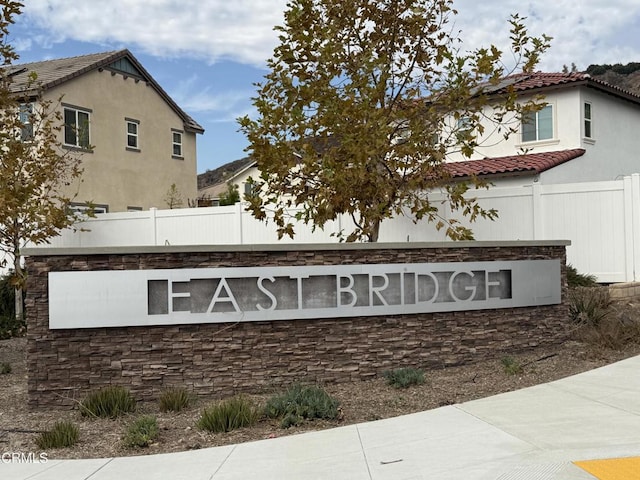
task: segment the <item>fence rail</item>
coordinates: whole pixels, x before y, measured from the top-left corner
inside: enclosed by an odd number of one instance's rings
[[[518,187],[498,187],[472,192],[483,207],[498,209],[499,217],[496,221],[481,220],[470,225],[477,240],[571,240],[572,244],[567,250],[568,261],[581,272],[593,274],[603,283],[638,281],[640,277],[640,173],[615,181],[553,185],[537,185]],[[51,240],[51,247],[137,246],[144,245],[193,245],[266,244],[280,242],[310,243],[337,242],[336,234],[343,229],[348,232],[353,225],[349,217],[344,216],[315,231],[303,224],[297,225],[295,239],[278,240],[274,224],[258,222],[239,203],[233,206],[202,208],[102,214],[83,223],[80,231],[64,230],[60,236]],[[409,217],[398,217],[383,222],[379,238],[380,242],[431,241],[445,241],[444,233],[436,231],[433,225],[425,222],[414,223]],[[443,207],[439,213],[446,218],[452,215]],[[444,199],[436,194],[431,197],[435,204]]]

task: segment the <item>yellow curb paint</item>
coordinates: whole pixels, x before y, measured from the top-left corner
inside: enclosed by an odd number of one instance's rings
[[[621,458],[581,461],[572,462],[577,466],[591,474],[600,480],[636,480],[640,479],[640,457],[629,457],[627,458]]]

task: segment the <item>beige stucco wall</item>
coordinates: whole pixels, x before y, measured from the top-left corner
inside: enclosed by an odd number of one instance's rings
[[[62,103],[90,110],[90,141],[94,151],[81,153],[84,171],[81,183],[70,187],[69,193],[77,193],[76,200],[80,202],[90,201],[96,204],[107,205],[110,212],[125,211],[130,207],[151,208],[168,208],[164,199],[171,185],[175,183],[187,207],[187,199],[195,199],[197,195],[196,134],[184,131],[184,124],[182,120],[150,84],[106,70],[95,70],[47,91],[45,98],[56,101],[62,95]],[[139,121],[139,152],[126,150],[127,142],[125,117]],[[183,131],[183,159],[172,158],[172,129]],[[61,131],[60,140],[62,145],[64,135]]]

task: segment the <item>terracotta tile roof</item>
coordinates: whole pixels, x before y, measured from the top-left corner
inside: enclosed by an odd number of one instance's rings
[[[204,128],[179,107],[127,49],[116,51],[111,51],[100,53],[21,64],[16,64],[8,67],[8,75],[12,80],[11,88],[14,93],[20,93],[30,96],[36,96],[39,89],[45,90],[49,89],[73,79],[90,71],[108,67],[113,63],[126,58],[141,75],[141,79],[153,87],[158,93],[181,118],[184,122],[185,128],[198,133],[204,133]],[[34,86],[29,77],[33,71],[37,74],[37,82]]]
[[[524,73],[512,75],[504,78],[498,85],[483,89],[486,93],[493,94],[506,91],[507,88],[512,87],[515,92],[521,92],[545,90],[582,85],[592,88],[627,99],[636,103],[640,103],[640,96],[627,90],[613,85],[601,80],[593,78],[588,73],[577,72],[563,73],[535,72],[526,74]]]
[[[502,157],[489,158],[448,163],[446,165],[453,178],[457,178],[473,176],[481,176],[494,175],[509,176],[528,173],[535,174],[543,172],[561,164],[579,157],[585,153],[585,149],[572,149],[569,150],[535,153]]]

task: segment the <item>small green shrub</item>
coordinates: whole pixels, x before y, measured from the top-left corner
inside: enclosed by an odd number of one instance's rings
[[[79,437],[79,430],[77,426],[71,422],[67,421],[60,421],[55,423],[51,430],[39,434],[35,441],[38,447],[42,450],[70,447],[76,443]]]
[[[596,285],[596,278],[594,275],[586,274],[582,274],[578,272],[576,268],[569,264],[566,269],[567,271],[567,282],[569,287],[590,287]]]
[[[611,299],[609,289],[605,287],[578,287],[573,289],[569,293],[569,312],[571,320],[580,325],[598,326],[604,318],[608,315],[611,304]]]
[[[314,386],[303,386],[299,384],[295,384],[282,394],[273,396],[268,400],[264,410],[267,417],[272,418],[282,418],[280,427],[285,428],[299,424],[305,419],[336,419],[339,414],[338,406],[339,402],[328,394],[324,389]]]
[[[128,448],[141,448],[149,446],[158,437],[158,428],[156,416],[146,415],[137,419],[128,427],[123,439],[124,446]]]
[[[0,374],[10,374],[12,371],[12,367],[10,363],[6,362],[1,362],[0,365]]]
[[[516,375],[522,373],[523,369],[521,363],[517,360],[510,356],[504,356],[501,360],[505,373],[509,375]]]
[[[225,400],[221,401],[204,409],[196,425],[201,429],[216,433],[221,433],[252,425],[257,422],[260,416],[260,409],[256,407],[254,403],[248,399],[242,396],[238,396]]]
[[[425,380],[424,372],[418,369],[410,367],[406,367],[404,368],[397,369],[390,371],[384,372],[384,376],[387,381],[387,384],[396,388],[408,388],[409,386],[423,384]]]
[[[17,319],[15,312],[15,286],[12,285],[10,275],[0,276],[0,339],[6,339],[25,334],[26,328],[26,323],[23,319]]]
[[[136,407],[136,401],[128,389],[120,386],[109,386],[89,394],[80,404],[80,413],[84,416],[107,418],[115,418],[123,414],[134,412]]]
[[[179,412],[189,406],[191,402],[191,397],[186,389],[177,387],[168,389],[162,392],[159,399],[160,410],[163,412]]]

